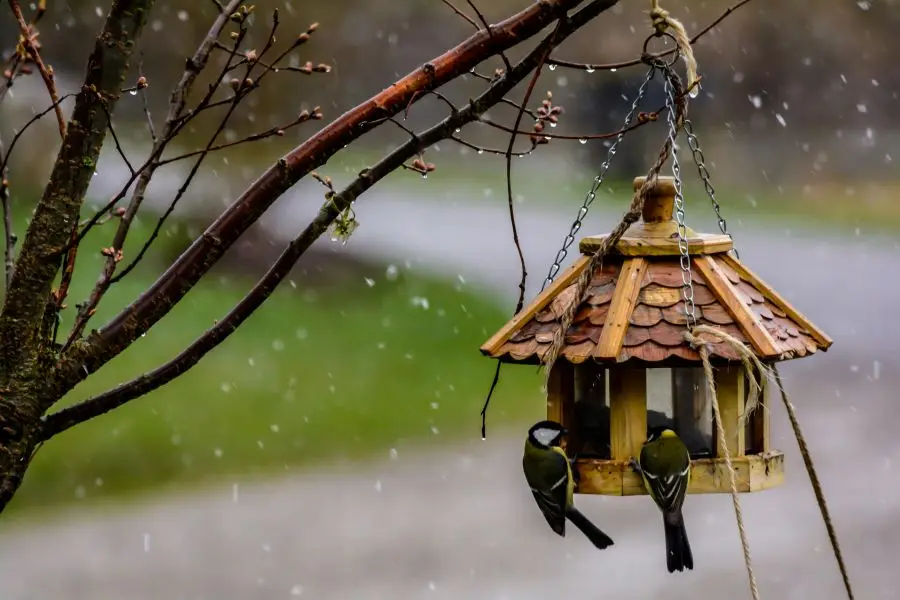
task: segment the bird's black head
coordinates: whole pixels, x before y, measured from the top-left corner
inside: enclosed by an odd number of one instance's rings
[[[647,440],[648,443],[664,437],[677,437],[677,434],[672,429],[672,428],[666,425],[658,425],[649,429]]]
[[[557,422],[549,420],[545,420],[537,423],[530,428],[528,432],[528,439],[537,446],[547,448],[560,445],[562,438],[567,432],[566,428]]]

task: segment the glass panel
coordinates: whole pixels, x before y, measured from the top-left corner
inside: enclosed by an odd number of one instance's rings
[[[584,457],[610,458],[610,412],[608,398],[608,385],[605,368],[593,361],[589,360],[575,366],[575,427],[570,428],[573,452],[578,452]]]
[[[647,422],[648,430],[658,426],[665,426],[677,430],[674,426],[671,369],[667,368],[652,368],[647,370]]]
[[[680,367],[671,369],[671,384],[673,392],[674,420],[675,430],[687,445],[693,457],[708,457],[713,455],[714,446],[713,439],[713,420],[711,403],[709,399],[705,376],[702,369],[693,367]]]

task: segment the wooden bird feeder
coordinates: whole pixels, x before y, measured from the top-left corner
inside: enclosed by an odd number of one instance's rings
[[[579,303],[548,381],[547,415],[569,429],[566,449],[570,456],[578,453],[579,494],[634,495],[646,493],[638,474],[629,466],[629,458],[638,456],[649,426],[666,424],[676,430],[691,450],[693,467],[689,493],[730,492],[729,477],[718,440],[699,353],[684,340],[685,322],[677,225],[673,218],[675,187],[672,177],[660,177],[646,198],[641,221],[632,225],[594,272],[585,296],[576,300],[577,280],[605,236],[590,236],[580,240],[581,257],[480,348],[483,354],[509,363],[542,364],[566,309],[575,301]],[[715,326],[748,345],[764,364],[801,357],[829,348],[833,341],[730,253],[732,242],[729,236],[697,233],[687,230],[697,325]],[[750,389],[738,353],[720,339],[698,335],[711,343],[710,352],[722,421],[740,493],[772,488],[784,482],[784,454],[770,447],[768,397],[760,398],[761,407],[742,426],[740,420]],[[634,190],[639,189],[645,178],[634,179]]]

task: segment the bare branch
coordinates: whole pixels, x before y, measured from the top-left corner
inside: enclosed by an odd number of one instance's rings
[[[505,155],[506,171],[505,170],[509,216],[512,236],[520,263],[521,275],[519,286],[519,296],[514,314],[518,314],[524,304],[527,276],[526,264],[518,233],[518,229],[516,221],[512,185],[512,163],[513,151],[518,129],[525,111],[524,107],[528,105],[535,86],[540,77],[543,66],[553,47],[548,46],[544,51],[529,83],[514,123]],[[563,23],[559,21],[553,33],[554,37]],[[536,143],[532,137],[532,152],[536,147]]]
[[[117,256],[121,252],[133,221],[144,199],[147,188],[159,165],[153,161],[148,161],[141,170],[130,201],[120,221],[111,245],[112,251],[107,257],[101,274],[87,301],[80,306],[64,349],[80,336],[108,288],[118,263]],[[213,24],[192,57],[186,61],[185,69],[180,80],[171,92],[168,114],[160,137],[155,142],[151,155],[152,159],[160,155],[168,144],[178,133],[180,126],[177,121],[183,111],[190,91],[197,77],[205,68],[214,44],[229,21],[231,15],[241,4],[241,0],[230,0]],[[228,61],[219,76],[204,98],[207,102],[226,74],[239,45],[247,33],[242,21]],[[122,194],[109,205],[109,209],[124,196],[135,177],[135,172],[132,168],[132,176],[124,187]],[[88,224],[76,239],[76,244],[90,229],[95,222]]]
[[[555,66],[585,71],[591,73],[597,71],[614,71],[643,63],[643,58],[639,57],[628,61],[614,63],[598,64],[582,63],[550,58],[546,63]],[[752,0],[741,0],[725,10],[721,15],[691,38],[690,42],[693,44],[718,25],[726,18],[735,11],[751,1]],[[655,58],[662,58],[673,54],[676,50],[674,48],[665,52],[651,55]]]
[[[546,139],[577,140],[581,142],[585,142],[591,140],[601,140],[614,138],[621,133],[626,133],[639,128],[651,122],[657,121],[659,116],[666,108],[663,107],[653,112],[642,112],[637,115],[637,121],[628,126],[612,132],[596,134],[573,135],[563,134],[550,134],[545,131],[541,131],[538,135]],[[534,132],[530,132],[521,130],[515,130],[507,126],[485,119],[480,119],[478,122],[508,133],[515,133],[525,135],[534,135]]]
[[[162,166],[171,163],[187,159],[200,154],[211,153],[221,150],[277,136],[283,136],[285,132],[299,125],[311,120],[320,120],[325,116],[317,105],[312,112],[306,110],[302,111],[298,117],[286,124],[279,127],[273,127],[264,131],[256,133],[235,141],[214,145],[206,149],[193,151],[157,161],[156,166]]]
[[[155,0],[116,0],[112,6],[88,62],[87,72],[82,90],[77,96],[71,122],[43,195],[36,208],[25,238],[5,300],[0,321],[0,340],[6,340],[0,350],[0,361],[4,373],[14,373],[24,365],[33,365],[42,340],[38,337],[46,303],[55,277],[94,171],[107,130],[106,111],[100,105],[102,99],[110,112],[114,109],[136,40],[145,24],[146,17]]]
[[[135,87],[135,91],[140,92],[143,110],[146,118],[148,130],[151,136],[151,139],[155,146],[158,139],[149,106],[148,96],[146,90],[149,86],[146,78],[143,72],[143,65],[141,62],[138,67],[139,77]]]
[[[100,395],[47,416],[41,438],[47,439],[75,425],[116,408],[157,388],[185,372],[238,328],[271,294],[303,254],[359,196],[419,152],[421,148],[449,138],[456,129],[476,120],[534,70],[547,49],[555,46],[596,16],[615,4],[615,0],[594,0],[581,10],[567,18],[560,27],[482,94],[438,124],[409,140],[372,167],[364,170],[349,186],[325,202],[317,216],[287,248],[248,294],[227,315],[171,361],[151,372]],[[145,301],[154,297],[152,289],[125,311],[132,317],[118,326],[118,319],[93,336],[93,345],[86,347],[78,345],[70,349],[66,364],[58,374],[57,386],[60,391],[70,388],[88,372],[95,370],[117,352],[113,348],[123,343],[108,333],[126,328],[127,335],[139,336],[148,316],[135,316],[135,310],[147,311]],[[403,97],[387,102],[384,93],[337,120],[332,128],[345,121],[357,124],[372,113],[364,109],[378,99],[398,113],[406,103]],[[540,18],[541,26],[531,21],[534,11],[541,12],[540,5],[536,5],[497,27],[503,30],[515,18],[519,36],[533,35],[548,23]],[[459,58],[457,74],[470,68],[467,48],[469,44],[485,43],[484,36],[476,35],[454,51]],[[155,285],[164,291],[174,284],[183,281],[181,267],[177,261]],[[290,177],[288,160],[296,160],[296,152],[313,144],[308,142],[279,162],[279,175]],[[221,218],[194,245],[207,252],[212,251],[201,242],[219,234]],[[413,73],[402,81],[410,96]],[[433,66],[433,74],[448,78],[454,76]],[[349,134],[335,135],[336,143],[343,144]],[[270,187],[268,192],[276,195],[284,190]],[[318,137],[327,137],[330,132],[327,127]],[[221,252],[222,241],[212,250]],[[264,182],[269,187],[276,183]]]
[[[474,150],[479,154],[490,154],[505,157],[509,151],[477,145],[461,138],[456,135],[451,135],[448,139]],[[534,143],[529,150],[520,152],[510,152],[511,156],[516,157],[522,157],[527,156],[533,153],[537,146]]]
[[[55,109],[60,136],[64,140],[66,132],[66,122],[59,103],[59,96],[56,86],[52,68],[45,64],[40,54],[37,39],[38,33],[34,24],[29,25],[25,20],[18,0],[8,0],[10,8],[19,26],[21,34],[20,42],[23,53],[35,63],[41,75]],[[34,23],[43,15],[46,7],[42,7],[37,13],[37,17]]]
[[[489,35],[492,35],[492,30],[491,26],[486,19],[473,0],[467,0],[467,2],[475,13]],[[501,58],[507,71],[513,67],[504,52],[500,52],[499,55]]]
[[[458,8],[449,0],[442,0],[443,3],[459,16],[473,26],[476,30],[480,29],[478,23]]]

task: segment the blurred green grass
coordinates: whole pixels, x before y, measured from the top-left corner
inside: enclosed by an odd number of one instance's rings
[[[495,366],[477,349],[510,315],[478,290],[403,269],[373,265],[329,285],[313,288],[285,283],[245,325],[184,376],[147,396],[51,439],[37,453],[21,489],[8,511],[17,514],[127,497],[233,474],[267,475],[326,461],[361,460],[412,444],[443,444],[461,436],[478,436],[480,409]],[[220,272],[196,287],[162,322],[74,391],[60,405],[71,403],[127,380],[169,359],[230,309],[252,284],[252,278],[224,275]],[[533,368],[504,376],[490,415],[495,426],[541,415],[540,377]],[[90,326],[99,327],[143,290],[163,266],[150,261],[110,290]],[[85,298],[99,271],[100,255],[81,251],[69,305]],[[157,252],[170,252],[183,243],[184,226],[168,227]],[[124,252],[128,258],[148,234],[150,222],[138,225]],[[84,248],[100,248],[115,225],[109,222],[101,234],[88,237]],[[64,313],[71,323],[72,307]]]

